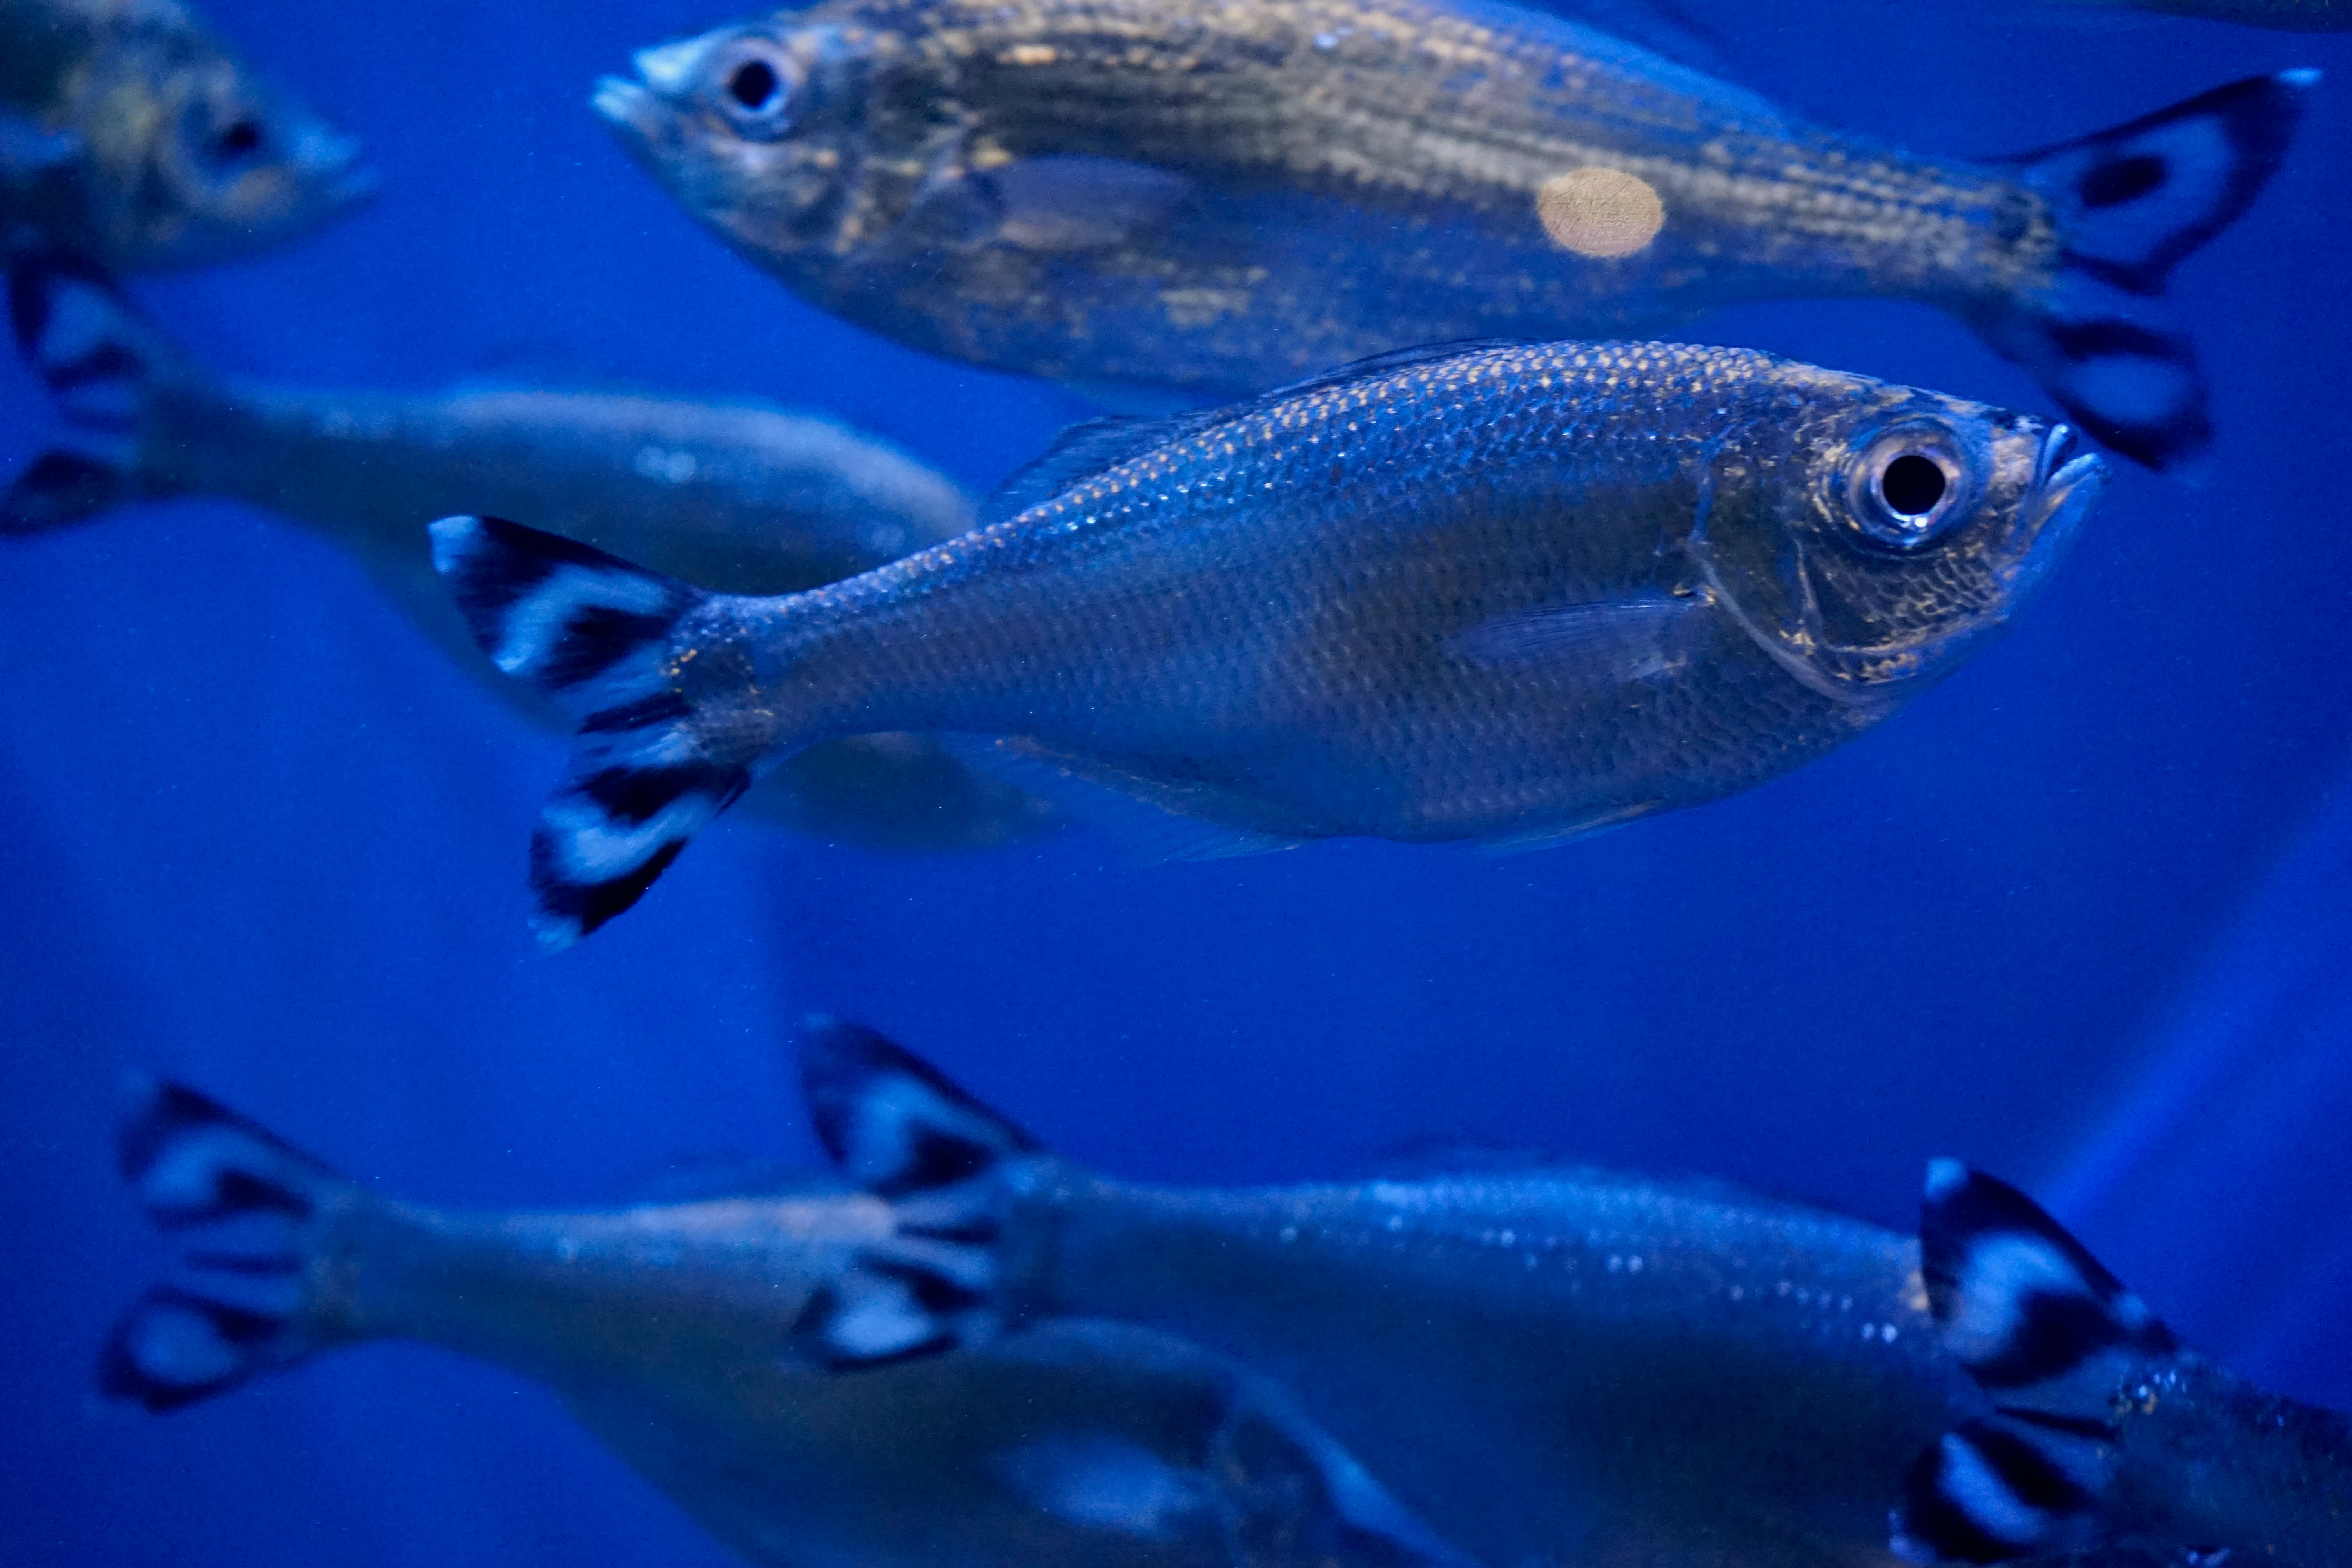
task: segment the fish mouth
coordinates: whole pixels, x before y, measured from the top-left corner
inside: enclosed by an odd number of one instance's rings
[[[2105,459],[2089,449],[2071,426],[2059,422],[2049,428],[2037,453],[2033,482],[2028,500],[2021,510],[2014,535],[2020,552],[2011,586],[2018,602],[2032,593],[2070,545],[2083,519],[2103,491],[2111,470]]]
[[[653,92],[640,82],[619,77],[606,76],[600,79],[590,98],[591,109],[612,128],[643,139],[652,136],[659,107]]]
[[[693,85],[696,70],[709,41],[703,38],[689,38],[641,49],[633,54],[631,62],[643,83],[656,94],[674,98],[687,93]]]

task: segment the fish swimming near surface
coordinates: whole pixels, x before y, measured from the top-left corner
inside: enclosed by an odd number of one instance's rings
[[[1416,1522],[1270,1382],[1163,1334],[1126,1325],[1063,1321],[1008,1342],[845,1380],[792,1353],[795,1318],[862,1243],[887,1234],[891,1212],[881,1201],[822,1182],[598,1211],[469,1214],[381,1198],[193,1089],[150,1080],[140,1083],[120,1136],[121,1168],[152,1217],[179,1250],[179,1268],[120,1321],[101,1353],[106,1393],[168,1411],[340,1347],[388,1339],[425,1343],[492,1363],[550,1386],[582,1423],[748,1562],[786,1568],[1473,1568]]]
[[[279,245],[346,211],[373,194],[377,180],[356,141],[234,56],[188,8],[172,0],[0,0],[0,226],[11,246],[48,245],[83,254],[120,272],[230,261]]]
[[[1276,1188],[1198,1189],[1120,1183],[1060,1159],[920,1061],[862,1026],[818,1019],[803,1035],[803,1077],[819,1135],[849,1176],[897,1205],[898,1227],[821,1289],[803,1325],[805,1351],[849,1369],[1005,1335],[1063,1312],[1135,1321],[1232,1355],[1279,1380],[1419,1518],[1485,1562],[1820,1568],[1952,1559],[2188,1565],[2221,1560],[2329,1568],[2352,1561],[2352,1445],[2344,1418],[2256,1390],[2186,1353],[2071,1240],[2009,1188],[1938,1161],[1920,1237],[1727,1186],[1539,1165]]]
[[[1757,97],[1573,21],[1480,0],[827,0],[639,53],[636,79],[606,79],[593,102],[639,162],[728,243],[820,306],[934,353],[1077,383],[1145,384],[1242,395],[1360,356],[1447,340],[1646,335],[1719,303],[1763,299],[1877,296],[1922,300],[1951,311],[2042,382],[2076,424],[2123,454],[2160,468],[2193,459],[2211,436],[2205,390],[2189,344],[2159,300],[2174,265],[2239,216],[2282,159],[2313,71],[2245,80],[2087,139],[1993,163],[1933,158],[1805,123]]]
[[[2352,1563],[2352,1420],[2255,1386],[2185,1347],[2148,1309],[2023,1193],[1954,1162],[1939,1160],[1930,1170],[1921,1228],[1925,1283],[1939,1337],[1994,1402],[1994,1411],[1958,1426],[1925,1451],[1912,1473],[1895,1545],[1911,1561],[1989,1563],[2054,1556],[2111,1542],[2172,1547],[2172,1562],[2268,1563],[2282,1568],[2342,1568]]]
[[[47,383],[63,416],[62,444],[37,458],[0,499],[0,535],[44,532],[135,502],[188,496],[234,498],[286,516],[349,552],[392,600],[442,648],[538,721],[562,723],[552,705],[485,660],[433,570],[425,523],[458,506],[495,503],[563,533],[639,556],[691,581],[732,592],[775,593],[821,584],[959,534],[972,522],[971,501],[949,479],[884,441],[835,422],[758,403],[510,387],[416,395],[320,390],[225,377],[192,362],[93,268],[61,257],[24,256],[10,268],[11,314],[21,352]],[[860,737],[814,751],[756,791],[751,806],[763,818],[869,847],[916,850],[988,847],[1045,828],[1053,810],[1009,784],[969,769],[930,739],[901,733]]]
[[[1867,730],[1984,645],[2046,576],[2105,477],[2064,426],[1747,351],[1647,344],[1458,345],[1390,356],[1211,414],[1082,426],[995,498],[998,522],[846,582],[777,599],[712,596],[568,542],[478,516],[436,523],[436,558],[486,652],[579,715],[583,732],[531,847],[541,937],[559,946],[623,910],[751,777],[815,741],[883,728],[998,737],[999,759],[1150,812],[1157,830],[1198,829],[1178,853],[1229,853],[1342,835],[1530,847],[1727,795],[1792,769]]]

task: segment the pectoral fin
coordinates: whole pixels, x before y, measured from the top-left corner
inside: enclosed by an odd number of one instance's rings
[[[1037,253],[1062,254],[1104,249],[1138,242],[1162,229],[1194,196],[1194,185],[1188,178],[1151,165],[1118,159],[1077,154],[1021,159],[968,177],[990,192],[997,216],[997,237],[1004,243]]]
[[[1542,668],[1569,672],[1600,686],[1618,686],[1670,674],[1689,658],[1691,637],[1703,624],[1702,613],[1710,602],[1705,595],[1663,593],[1535,607],[1493,617],[1455,635],[1449,645],[1460,657],[1494,668]]]

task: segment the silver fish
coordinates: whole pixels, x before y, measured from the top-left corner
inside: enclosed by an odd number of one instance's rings
[[[1349,834],[1522,848],[1719,797],[1801,765],[1874,725],[1986,643],[2046,575],[2105,474],[2063,426],[1746,351],[1648,344],[1458,346],[1388,357],[1220,412],[1081,427],[997,498],[1000,522],[845,583],[780,599],[711,596],[570,542],[476,516],[436,523],[436,558],[487,653],[581,715],[583,731],[533,841],[541,934],[559,946],[624,910],[753,775],[817,740],[883,728],[1000,736],[1021,761],[1220,833],[1207,854]]]
[[[0,499],[0,533],[21,535],[68,525],[126,504],[184,496],[236,498],[290,518],[350,552],[393,601],[445,651],[536,721],[561,726],[561,715],[531,689],[499,673],[482,656],[434,574],[424,523],[457,506],[495,501],[562,533],[661,563],[664,570],[729,592],[775,593],[821,584],[959,534],[971,522],[971,503],[951,481],[888,444],[836,422],[757,403],[511,388],[412,395],[302,388],[224,377],[191,361],[97,271],[55,257],[26,256],[11,268],[11,312],[23,354],[44,377],[64,418],[66,443],[37,458]],[[753,794],[757,815],[812,834],[895,851],[982,847],[1044,829],[1053,811],[1013,786],[971,771],[923,736],[871,734],[811,752]]]
[[[1801,121],[1755,96],[1559,16],[1475,0],[826,0],[640,53],[635,81],[607,78],[593,104],[642,164],[730,244],[823,308],[931,352],[982,364],[1086,383],[1145,383],[1230,397],[1364,355],[1453,339],[1644,336],[1728,300],[1864,295],[1920,300],[1951,311],[2041,380],[2077,425],[2125,454],[2159,467],[2193,458],[2211,433],[2195,355],[2158,300],[2172,266],[2243,212],[2283,155],[2313,71],[2251,79],[2084,140],[1995,163],[1927,157]]]
[[[237,58],[185,6],[170,0],[0,0],[0,110],[12,132],[0,142],[41,149],[35,156],[0,159],[0,219],[11,244],[45,243],[81,253],[120,272],[227,261],[277,246],[341,215],[373,194],[377,181],[357,142]]]
[[[434,1345],[507,1368],[552,1388],[582,1423],[748,1562],[784,1568],[1472,1568],[1415,1522],[1269,1382],[1165,1335],[1128,1326],[1065,1321],[1009,1343],[844,1380],[790,1353],[794,1320],[863,1245],[889,1233],[887,1204],[812,1181],[776,1191],[599,1211],[469,1214],[380,1198],[193,1089],[151,1080],[140,1084],[121,1133],[121,1168],[151,1216],[180,1251],[179,1268],[120,1321],[101,1354],[100,1384],[109,1394],[167,1411],[340,1347],[393,1338]]]

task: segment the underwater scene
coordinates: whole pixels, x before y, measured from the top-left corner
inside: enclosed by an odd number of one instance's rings
[[[260,0],[0,0],[0,227],[14,350],[0,371],[0,770],[7,1310],[0,1326],[0,1563],[870,1568],[1843,1568],[2062,1561],[2083,1568],[2352,1567],[2352,702],[2350,7],[2329,0],[828,0],[786,12],[646,0],[345,8]]]

